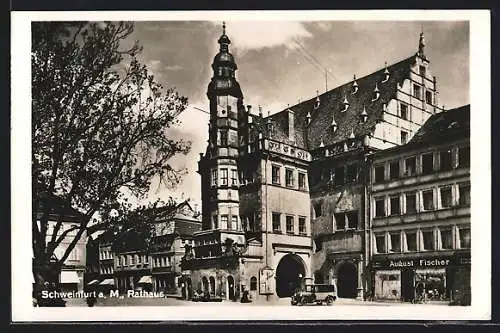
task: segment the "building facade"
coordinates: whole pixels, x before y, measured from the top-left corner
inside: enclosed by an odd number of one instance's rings
[[[432,116],[407,145],[375,153],[370,159],[372,163],[371,171],[372,183],[369,190],[371,209],[371,259],[370,263],[373,295],[376,299],[411,301],[453,301],[470,305],[470,249],[471,245],[470,222],[470,110],[469,105]]]
[[[194,235],[194,247],[185,257],[183,268],[195,289],[233,300],[245,288],[254,297],[287,297],[299,286],[302,277],[312,277],[318,282],[337,284],[339,297],[363,298],[370,280],[368,272],[370,229],[369,194],[370,168],[367,159],[372,153],[407,143],[427,119],[439,111],[436,79],[432,74],[426,54],[424,36],[420,36],[417,52],[404,60],[385,66],[371,74],[347,83],[308,100],[271,115],[264,116],[260,107],[257,114],[243,104],[243,94],[235,75],[237,65],[229,50],[230,41],[224,30],[219,40],[220,50],[212,62],[213,75],[207,91],[210,106],[209,143],[206,152],[200,155],[199,165],[202,187],[202,231]]]

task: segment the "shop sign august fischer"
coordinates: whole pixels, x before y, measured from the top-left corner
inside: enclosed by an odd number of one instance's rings
[[[448,266],[450,263],[450,259],[441,259],[435,258],[433,259],[425,259],[403,260],[389,260],[388,266],[391,268],[410,267],[427,267],[444,266]]]

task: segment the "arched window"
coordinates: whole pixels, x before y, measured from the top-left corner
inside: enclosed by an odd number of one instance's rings
[[[250,283],[250,290],[253,291],[257,290],[257,279],[254,275],[252,278],[251,276]]]
[[[212,275],[209,279],[210,283],[210,292],[211,294],[215,294],[215,279]]]

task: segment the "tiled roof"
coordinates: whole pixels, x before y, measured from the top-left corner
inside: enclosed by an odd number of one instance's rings
[[[414,55],[387,67],[389,78],[387,82],[381,82],[385,79],[384,67],[369,75],[356,79],[358,86],[358,91],[352,95],[352,86],[354,81],[349,82],[325,93],[319,95],[320,105],[315,110],[316,97],[290,107],[269,117],[273,126],[273,132],[271,137],[279,141],[291,144],[287,134],[288,120],[288,109],[294,111],[295,145],[304,149],[313,150],[319,147],[322,139],[325,146],[348,140],[352,130],[356,138],[373,132],[375,125],[381,120],[383,111],[383,104],[396,97],[397,89],[409,75],[411,67],[415,62],[416,58]],[[261,120],[257,118],[254,122],[254,127],[261,128],[263,135],[267,135],[266,131],[262,129],[268,117]],[[361,115],[364,106],[368,115],[366,123],[361,122]],[[379,97],[376,101],[372,101],[376,84],[380,93]],[[342,112],[344,98],[348,99],[349,106],[346,112]],[[334,132],[331,127],[333,115],[338,129]],[[307,125],[307,115],[309,111],[312,121]]]
[[[415,134],[408,144],[408,145],[419,144],[431,144],[448,142],[457,139],[470,137],[470,104],[432,115],[419,130]]]
[[[189,221],[182,219],[184,220],[176,220],[175,225],[175,232],[180,235],[191,235],[196,232],[201,230],[202,228],[201,221],[197,220],[193,221]]]

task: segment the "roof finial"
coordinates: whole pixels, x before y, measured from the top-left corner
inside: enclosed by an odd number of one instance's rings
[[[222,24],[223,31],[223,35],[227,34],[226,33],[225,28],[226,30],[226,24],[224,20]]]
[[[418,55],[423,58],[425,59],[424,49],[425,45],[425,40],[423,31],[423,27],[422,29],[422,32],[420,34],[418,50]]]

